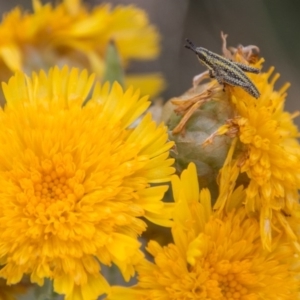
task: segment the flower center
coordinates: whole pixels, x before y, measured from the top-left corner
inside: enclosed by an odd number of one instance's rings
[[[231,300],[239,299],[256,300],[257,298],[253,293],[249,294],[249,290],[247,287],[251,286],[255,283],[255,279],[249,270],[251,265],[249,261],[240,261],[230,262],[226,260],[222,260],[214,264],[209,267],[209,277],[206,284],[207,288],[208,295],[210,299]]]
[[[41,182],[34,184],[34,196],[40,200],[40,204],[42,204],[46,207],[49,207],[53,203],[54,203],[58,200],[67,201],[68,196],[72,194],[72,190],[67,182],[67,178],[64,176],[59,176],[54,170],[50,173],[41,174]]]
[[[225,276],[220,276],[218,281],[220,287],[222,291],[223,297],[225,299],[243,299],[242,297],[247,295],[248,293],[248,289],[243,286],[239,281],[239,279],[237,275],[232,273]]]
[[[76,170],[72,157],[69,155],[57,155],[52,159],[46,159],[33,168],[35,171],[25,173],[19,181],[20,191],[17,196],[18,201],[23,203],[25,207],[24,212],[32,224],[29,225],[34,226],[38,224],[49,226],[50,223],[54,226],[47,230],[55,234],[58,223],[62,224],[68,222],[74,223],[76,220],[76,206],[85,193],[85,190],[82,184],[86,173],[82,170]]]

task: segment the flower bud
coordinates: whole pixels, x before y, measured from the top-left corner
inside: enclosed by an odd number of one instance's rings
[[[227,93],[220,87],[210,89],[211,84],[204,84],[188,91],[179,97],[171,99],[165,104],[162,115],[163,120],[167,125],[169,129],[169,139],[175,142],[175,146],[171,154],[175,159],[175,166],[179,174],[187,167],[190,162],[194,162],[197,168],[198,179],[201,187],[216,187],[216,177],[226,158],[231,141],[229,137],[225,135],[215,137],[213,143],[203,145],[204,142],[233,116],[233,110],[227,98]],[[183,119],[188,115],[186,123]],[[211,191],[217,190],[217,188],[212,188]]]

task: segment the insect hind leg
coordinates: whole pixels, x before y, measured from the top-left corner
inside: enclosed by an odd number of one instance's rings
[[[260,69],[247,65],[241,63],[235,62],[233,63],[245,72],[249,72],[257,74],[260,73]]]
[[[233,86],[239,86],[243,88],[249,87],[248,86],[248,84],[236,78],[232,77],[226,77],[225,83],[226,83]]]
[[[260,94],[256,87],[252,84],[247,83],[232,77],[227,77],[225,81],[225,83],[226,83],[233,86],[238,86],[245,90],[245,91],[251,95],[255,98],[257,99],[260,95]]]

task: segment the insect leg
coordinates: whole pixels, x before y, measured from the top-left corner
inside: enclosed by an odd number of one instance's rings
[[[224,77],[224,79],[225,83],[226,83],[233,86],[239,86],[255,98],[259,98],[260,94],[255,85],[250,82],[245,82],[238,79],[234,77],[226,76],[228,77]]]
[[[213,79],[214,77],[220,85],[223,85],[223,91],[225,91],[225,82],[226,82],[224,78],[225,78],[226,74],[225,75],[223,71],[222,70],[222,69],[217,68],[213,70],[212,69],[212,74],[214,75]]]
[[[225,76],[227,77],[224,77],[224,81],[225,83],[233,86],[237,86],[244,87],[248,86],[248,83],[241,81],[241,80],[234,77],[229,76]]]
[[[193,79],[193,84],[194,90],[200,83],[200,82],[209,77],[209,72],[208,70],[200,74],[195,76]]]
[[[251,67],[251,66],[236,62],[232,62],[242,70],[246,72],[249,72],[257,74],[260,73],[260,69],[253,67]]]
[[[210,69],[209,70],[209,74],[210,78],[215,78],[215,74],[214,70]]]

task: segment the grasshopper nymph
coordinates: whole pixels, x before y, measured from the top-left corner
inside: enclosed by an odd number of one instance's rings
[[[239,86],[255,98],[259,98],[260,94],[256,87],[244,72],[259,73],[260,71],[259,69],[240,63],[232,61],[222,56],[201,47],[195,47],[193,43],[190,40],[186,39],[188,44],[184,46],[196,53],[200,62],[206,66],[209,70],[209,74],[211,78],[215,78],[219,84],[228,84],[234,86]]]

